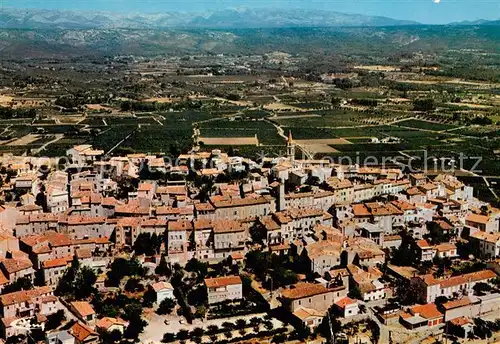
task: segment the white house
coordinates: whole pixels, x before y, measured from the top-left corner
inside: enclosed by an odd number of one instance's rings
[[[170,283],[166,282],[159,282],[152,284],[151,287],[156,294],[156,299],[158,304],[160,303],[167,298],[174,299],[174,289]]]

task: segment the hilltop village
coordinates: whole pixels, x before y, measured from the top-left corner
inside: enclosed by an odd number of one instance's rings
[[[278,343],[310,340],[346,342],[353,338],[366,343],[432,343],[446,338],[458,342],[473,338],[487,338],[500,329],[498,318],[500,307],[500,210],[474,196],[473,189],[450,174],[429,175],[407,171],[397,166],[384,167],[335,164],[325,160],[304,160],[296,158],[295,141],[289,132],[285,156],[264,159],[260,162],[216,150],[179,155],[174,164],[161,157],[138,153],[111,157],[92,145],[77,145],[66,152],[68,160],[55,166],[52,159],[4,154],[1,159],[0,258],[0,335],[2,343],[80,344],[133,342],[150,343],[225,343],[251,340]]]

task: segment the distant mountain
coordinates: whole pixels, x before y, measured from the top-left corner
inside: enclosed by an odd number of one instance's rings
[[[154,14],[135,13],[121,14],[102,12],[66,11],[35,9],[19,9],[1,8],[0,13],[1,28],[30,29],[114,29],[118,28],[133,29],[191,28],[274,28],[297,27],[328,27],[383,26],[416,25],[416,22],[373,16],[314,10],[284,9],[232,9],[207,13],[191,13],[169,12]]]
[[[401,53],[424,52],[439,55],[440,51],[467,49],[479,49],[485,51],[497,52],[500,39],[500,30],[493,26],[437,26],[415,25],[411,26],[303,28],[217,29],[146,29],[142,30],[122,29],[0,29],[0,51],[4,59],[45,58],[60,58],[88,56],[103,56],[126,55],[149,56],[167,55],[174,56],[194,54],[220,54],[237,55],[262,54],[278,51],[294,54],[321,56],[327,54],[365,56],[371,60],[379,56],[386,57]]]
[[[480,20],[470,21],[466,21],[456,22],[448,24],[448,25],[465,26],[474,26],[472,25],[479,26],[500,26],[500,20],[496,20],[490,21],[491,20],[478,19]]]

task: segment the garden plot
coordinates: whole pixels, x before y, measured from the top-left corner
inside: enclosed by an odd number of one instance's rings
[[[258,140],[255,136],[250,137],[199,137],[200,142],[202,142],[206,145],[215,145],[213,146],[222,145],[232,145],[236,146],[245,145],[257,145],[259,144]]]
[[[339,145],[350,144],[352,143],[342,138],[335,138],[331,139],[321,139],[299,140],[294,141],[303,148],[311,153],[334,153],[339,151],[329,145]]]
[[[264,105],[264,109],[266,110],[275,111],[293,111],[295,112],[306,111],[305,109],[301,109],[301,108],[286,104],[277,102],[273,102],[275,103],[272,103]]]

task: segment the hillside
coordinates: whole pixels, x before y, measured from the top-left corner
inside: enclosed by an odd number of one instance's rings
[[[0,29],[0,46],[4,59],[71,56],[132,54],[145,56],[207,53],[220,54],[259,54],[275,51],[281,51],[296,54],[347,54],[363,56],[386,56],[398,52],[410,52],[421,51],[435,53],[450,49],[478,49],[493,52],[497,51],[500,40],[500,30],[495,26],[401,26],[397,27],[365,28],[281,28],[216,30],[201,29],[195,30],[167,29],[162,30],[102,29]]]

